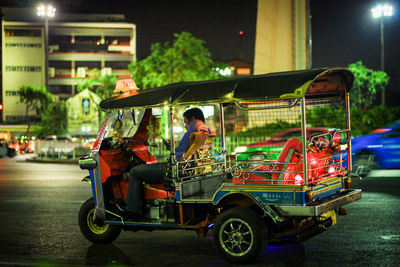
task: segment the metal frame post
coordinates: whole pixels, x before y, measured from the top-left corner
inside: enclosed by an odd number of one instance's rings
[[[223,104],[218,105],[220,106],[220,126],[221,140],[222,152],[224,152],[226,151],[225,144],[225,135],[224,118],[224,111]]]
[[[351,118],[350,99],[350,94],[348,90],[346,90],[345,95],[345,101],[346,119],[346,124],[347,128],[350,132],[350,136],[349,137],[347,151],[348,171],[351,171],[352,169],[352,158],[351,139]]]
[[[224,156],[224,168],[227,169],[226,151],[225,143],[226,145],[225,139],[225,135],[224,118],[224,109],[223,104],[221,104],[219,105],[220,121],[220,125],[221,143],[221,149]]]
[[[178,168],[177,163],[175,156],[175,143],[173,125],[173,107],[169,107],[169,115],[168,117],[170,134],[171,146],[171,156],[170,154],[171,160],[172,176],[174,177],[178,177],[177,172]]]
[[[303,175],[304,181],[304,185],[308,186],[308,179],[307,160],[307,148],[306,141],[307,143],[306,124],[306,120],[305,97],[302,97],[301,100],[301,125],[302,137],[303,143],[302,141],[303,157],[303,167],[304,171]]]

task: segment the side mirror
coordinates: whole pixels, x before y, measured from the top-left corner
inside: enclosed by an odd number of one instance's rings
[[[81,169],[92,170],[96,168],[97,166],[97,161],[95,159],[88,156],[84,156],[86,157],[82,157],[79,161],[79,165]]]

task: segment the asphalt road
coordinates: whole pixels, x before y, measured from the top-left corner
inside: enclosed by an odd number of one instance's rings
[[[231,266],[217,255],[210,240],[196,237],[194,232],[177,230],[146,232],[123,232],[112,245],[94,245],[85,239],[81,233],[77,222],[80,205],[92,195],[88,185],[80,182],[81,178],[87,175],[87,171],[81,171],[77,165],[32,163],[22,162],[23,158],[0,158],[0,266],[83,266],[88,265],[105,266]],[[349,215],[338,217],[338,224],[318,236],[299,245],[269,246],[261,259],[251,266],[400,266],[400,171],[379,171],[362,181],[363,194],[362,199],[347,206]]]

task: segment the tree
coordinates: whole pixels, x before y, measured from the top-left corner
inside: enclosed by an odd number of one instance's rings
[[[68,114],[66,102],[62,100],[56,100],[48,105],[47,109],[42,112],[41,116],[40,135],[59,135],[63,134],[67,132],[67,112]]]
[[[361,108],[365,111],[373,105],[376,98],[376,93],[384,91],[389,81],[389,76],[385,72],[381,71],[375,71],[364,66],[361,61],[358,61],[349,65],[349,69],[354,73],[355,80],[351,91],[350,92],[352,103],[353,104]]]
[[[102,99],[105,99],[111,96],[116,84],[117,79],[117,75],[113,74],[109,74],[103,75],[96,69],[94,69],[90,74],[91,78],[84,79],[81,83],[77,85],[78,92],[80,92],[85,89],[87,88],[92,91],[96,94]]]
[[[26,105],[26,121],[28,126],[26,134],[28,137],[31,124],[29,115],[29,111],[35,111],[37,115],[41,114],[48,106],[53,100],[53,95],[47,91],[45,87],[40,86],[40,87],[30,84],[24,85],[19,88],[19,96],[20,102]]]
[[[211,58],[210,52],[203,46],[204,41],[194,37],[189,32],[183,32],[175,35],[175,39],[172,44],[165,42],[164,44],[156,43],[151,46],[151,54],[144,59],[133,63],[129,65],[129,69],[135,82],[139,88],[145,89],[160,86],[171,83],[185,81],[195,81],[220,78],[222,76],[213,69],[216,65]]]

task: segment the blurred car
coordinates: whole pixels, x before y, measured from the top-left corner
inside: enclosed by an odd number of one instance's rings
[[[400,119],[384,128],[377,129],[370,134],[363,136],[356,137],[352,139],[352,148],[353,172],[354,172],[364,178],[372,169],[389,169],[400,168]]]
[[[280,153],[287,140],[293,137],[301,137],[301,128],[292,128],[276,135],[263,141],[257,142],[244,146],[237,147],[235,150],[238,160],[264,160],[263,153],[266,152],[277,152],[276,157],[269,160],[276,160]],[[317,134],[325,133],[329,132],[329,129],[325,128],[307,128],[307,137]]]
[[[20,141],[16,138],[14,137],[13,139],[12,137],[9,143],[9,147],[15,149],[16,152],[18,153],[20,149]]]
[[[12,157],[16,156],[17,152],[14,148],[9,147],[9,144],[4,139],[0,139],[0,157],[7,156]]]
[[[44,138],[44,140],[40,140],[40,153],[47,154],[47,156],[51,156],[64,155],[72,156],[72,153],[74,149],[74,146],[73,141],[71,137],[67,135],[63,136],[49,135]]]

